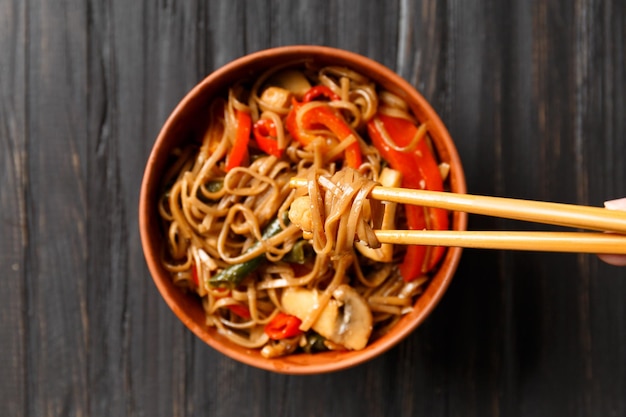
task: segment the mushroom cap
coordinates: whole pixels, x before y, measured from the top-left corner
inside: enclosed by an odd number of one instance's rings
[[[350,350],[359,350],[365,347],[371,335],[373,327],[373,317],[367,301],[353,288],[346,284],[342,284],[333,292],[333,296],[322,310],[311,328],[325,338]],[[314,310],[319,305],[320,291],[294,287],[283,291],[281,303],[286,313],[294,315],[304,321]]]

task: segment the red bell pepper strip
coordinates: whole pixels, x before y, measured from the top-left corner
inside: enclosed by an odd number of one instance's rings
[[[241,166],[247,156],[252,123],[250,114],[241,110],[237,110],[235,111],[237,122],[237,127],[235,135],[235,140],[226,161],[226,165],[225,170],[228,172],[233,168]]]
[[[354,135],[353,131],[343,119],[335,113],[331,107],[325,104],[312,108],[302,115],[302,124],[304,129],[313,129],[320,125],[326,128],[335,134],[340,141],[347,139],[350,135]],[[285,125],[291,136],[305,146],[309,144],[316,137],[299,130],[296,115],[298,111],[304,104],[299,102],[294,99],[292,102],[292,107],[286,119]],[[352,168],[358,169],[362,162],[362,156],[358,141],[347,146],[344,152],[345,163]]]
[[[307,91],[303,97],[303,102],[309,102],[316,99],[320,97],[324,97],[332,101],[340,100],[342,98],[332,91],[329,87],[322,85],[318,85],[311,88]]]
[[[272,340],[277,340],[294,337],[303,333],[299,328],[301,324],[301,320],[295,316],[280,312],[266,325],[264,331]]]
[[[306,133],[298,128],[297,118],[296,115],[298,110],[302,107],[303,103],[299,102],[292,98],[292,107],[289,112],[285,121],[285,127],[292,137],[305,146],[311,143],[315,137],[315,136]],[[307,125],[303,116],[303,127],[307,128],[311,128],[313,126],[307,126]]]
[[[279,158],[282,156],[284,149],[280,149],[277,139],[277,129],[272,119],[260,119],[254,124],[253,131],[255,139],[260,149],[269,155],[275,156]]]
[[[238,316],[245,319],[248,319],[252,316],[249,310],[246,306],[239,304],[229,304],[231,305],[223,306]],[[227,297],[231,295],[231,290],[226,290],[223,295],[216,296],[217,299]]]
[[[197,270],[195,263],[191,265],[191,273],[192,279],[194,283],[198,288],[199,285],[199,280]]]
[[[245,319],[249,319],[251,316],[251,314],[248,308],[242,305],[238,304],[231,304],[233,305],[228,305],[227,308],[233,313],[240,317]]]
[[[413,151],[401,152],[390,147],[384,140],[382,134],[378,129],[376,120],[382,124],[388,136],[399,147],[407,147],[419,129],[410,120],[379,114],[368,123],[368,132],[373,143],[387,162],[395,169],[401,172],[403,176],[402,186],[405,188],[424,189],[435,191],[443,191],[443,181],[436,161],[425,140],[420,140]],[[400,271],[405,281],[410,281],[435,267],[445,252],[445,247],[427,247],[411,245],[407,247],[407,252],[400,267]],[[442,209],[418,207],[411,205],[406,205],[407,225],[411,230],[421,230],[425,229],[444,230],[448,229],[449,225],[448,212]]]

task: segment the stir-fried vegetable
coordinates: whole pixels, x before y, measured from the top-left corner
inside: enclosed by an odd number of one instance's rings
[[[304,132],[303,129],[309,130],[321,126],[326,128],[332,132],[340,141],[351,140],[355,141],[348,145],[344,152],[345,161],[347,166],[358,169],[362,162],[362,156],[359,144],[355,134],[347,123],[339,115],[335,113],[335,110],[326,104],[322,104],[313,107],[301,115],[302,126],[298,125],[297,114],[301,107],[306,104],[306,101],[300,102],[294,99],[292,102],[292,107],[286,119],[286,127],[292,137],[304,145],[310,144],[315,138],[315,136]],[[309,101],[322,96],[329,96],[333,99],[338,99],[339,97],[327,88],[323,90],[322,85],[311,89],[305,96]]]
[[[403,188],[424,189],[438,191],[443,191],[443,181],[436,161],[426,141],[422,138],[418,138],[418,127],[410,120],[379,114],[369,122],[367,126],[370,137],[384,159],[389,163],[391,167],[401,172],[403,176],[402,184]],[[407,247],[407,252],[400,267],[401,273],[405,281],[410,281],[434,268],[441,258],[446,249],[439,247],[426,248],[428,247],[411,245]],[[417,230],[430,229],[443,230],[448,229],[449,224],[448,215],[445,210],[434,208],[429,209],[410,205],[405,205],[408,229]],[[388,140],[392,141],[398,147],[407,149],[402,151],[392,147]],[[415,140],[419,140],[412,149],[411,143]]]
[[[231,304],[226,306],[226,308],[238,316],[245,319],[249,319],[251,316],[250,310],[246,306],[239,304]],[[192,280],[196,286],[200,286],[200,281],[198,275],[198,271],[196,266],[194,262],[191,267]],[[231,290],[225,290],[223,295],[218,296],[215,298],[222,298],[227,297],[231,295]]]
[[[340,96],[334,93],[329,87],[323,85],[319,85],[313,87],[307,91],[303,98],[302,102],[309,102],[317,99],[323,97],[329,100],[340,100]]]
[[[309,331],[306,335],[305,342],[302,347],[302,350],[306,353],[313,353],[327,351],[328,349],[325,343],[325,338],[313,331]]]
[[[254,125],[253,133],[254,133],[255,140],[260,149],[266,153],[277,157],[281,157],[285,148],[281,148],[277,140],[277,129],[272,119],[259,119]]]
[[[226,166],[225,168],[227,172],[234,168],[242,165],[248,154],[248,147],[251,130],[251,117],[249,113],[241,110],[236,110],[237,128],[234,142],[230,152],[226,161]]]
[[[264,331],[272,340],[277,340],[294,337],[303,333],[299,328],[301,323],[301,320],[295,316],[280,312],[266,325]]]
[[[221,287],[234,288],[238,286],[243,280],[246,277],[256,269],[266,258],[264,254],[263,254],[243,263],[232,265],[218,272],[209,279],[209,284],[214,287]],[[274,236],[283,230],[281,219],[277,218],[266,226],[262,236],[262,240],[268,239]],[[250,251],[256,250],[262,244],[261,240],[252,246],[249,250]],[[288,221],[285,216],[282,221]]]
[[[283,258],[284,261],[291,263],[296,263],[302,265],[314,258],[315,253],[311,245],[308,241],[304,240],[299,240],[287,254]]]

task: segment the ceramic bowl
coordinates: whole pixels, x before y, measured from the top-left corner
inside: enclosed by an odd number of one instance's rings
[[[393,329],[360,351],[335,351],[312,354],[299,354],[266,360],[258,350],[251,350],[235,345],[205,324],[205,317],[199,298],[193,294],[186,294],[174,285],[167,271],[161,266],[160,257],[164,240],[160,229],[157,207],[162,174],[166,167],[166,161],[174,148],[189,137],[192,129],[205,119],[206,105],[216,96],[225,92],[228,86],[242,78],[261,74],[263,70],[287,62],[307,59],[319,64],[345,66],[357,71],[386,89],[405,99],[419,120],[429,120],[429,131],[440,158],[451,166],[448,182],[451,192],[466,193],[466,184],[461,162],[454,144],[446,128],[432,107],[414,87],[388,68],[364,56],[342,50],[327,47],[297,45],[264,50],[240,58],[214,71],[190,91],[175,108],[160,131],[147,162],[140,192],[139,219],[141,240],[147,265],[160,294],[182,323],[203,341],[218,351],[235,360],[261,369],[288,374],[316,374],[345,369],[362,363],[382,354],[400,342],[426,319],[443,296],[453,277],[461,256],[461,248],[450,248],[436,273],[430,281],[424,293],[415,300],[413,311],[405,315]],[[466,230],[467,215],[456,212],[452,215],[451,228],[457,230]]]

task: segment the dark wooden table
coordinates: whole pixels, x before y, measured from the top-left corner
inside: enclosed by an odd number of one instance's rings
[[[147,271],[138,237],[138,194],[144,165],[157,133],[171,110],[190,88],[217,67],[247,53],[273,46],[302,43],[336,46],[364,54],[392,68],[418,88],[432,102],[456,140],[472,193],[602,206],[603,200],[626,196],[626,8],[623,1],[558,0],[540,1],[455,0],[391,1],[250,1],[4,0],[0,2],[0,271],[0,416],[364,416],[368,415],[481,416],[625,416],[626,408],[626,269],[605,265],[593,255],[467,250],[447,295],[427,321],[404,342],[378,359],[345,371],[313,377],[283,376],[241,365],[211,349],[186,330],[161,299]],[[531,229],[532,225],[471,215],[470,229]]]

